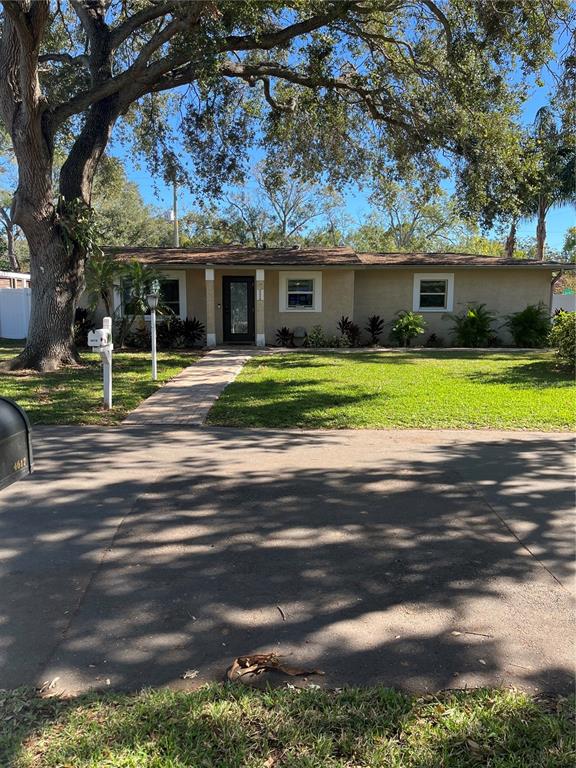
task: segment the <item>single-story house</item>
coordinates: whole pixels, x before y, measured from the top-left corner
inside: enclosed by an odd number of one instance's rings
[[[336,335],[339,320],[344,314],[363,329],[370,315],[379,315],[388,323],[401,310],[413,310],[423,315],[427,323],[427,333],[434,333],[449,341],[451,322],[446,313],[459,312],[472,303],[483,303],[500,318],[538,302],[551,307],[553,278],[559,270],[574,267],[563,263],[507,259],[456,253],[358,253],[349,247],[326,248],[250,248],[235,246],[217,246],[201,248],[107,248],[119,261],[135,260],[155,267],[162,275],[163,299],[181,319],[196,317],[205,325],[207,346],[234,343],[265,345],[274,343],[277,330],[281,327],[310,329],[319,325],[328,335]],[[122,288],[115,290],[115,308],[122,312]],[[500,338],[507,340],[505,329],[499,329]]]

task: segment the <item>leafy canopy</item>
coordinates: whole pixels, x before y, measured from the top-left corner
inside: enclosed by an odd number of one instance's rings
[[[111,124],[120,121],[117,137],[127,141],[146,157],[152,172],[192,184],[211,194],[242,177],[249,147],[259,143],[308,177],[328,176],[334,184],[372,172],[391,162],[399,165],[416,157],[432,159],[438,151],[452,152],[468,163],[509,146],[519,102],[527,89],[513,73],[537,71],[551,56],[554,31],[570,11],[566,0],[475,3],[459,0],[216,0],[89,0],[26,3],[4,2],[3,39],[16,32],[25,41],[25,25],[36,35],[40,53],[38,71],[30,70],[42,95],[45,131],[75,162],[83,155],[78,142],[88,139],[90,118],[97,111]],[[8,127],[27,84],[9,90],[10,77],[0,89],[1,118]],[[12,76],[14,61],[8,57],[2,74]]]

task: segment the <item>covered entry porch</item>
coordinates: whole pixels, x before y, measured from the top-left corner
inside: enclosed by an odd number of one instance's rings
[[[229,344],[239,343],[252,344],[262,347],[266,344],[264,304],[265,296],[265,276],[264,269],[217,269],[208,266],[204,271],[206,311],[206,336],[207,346],[213,347],[220,343]]]

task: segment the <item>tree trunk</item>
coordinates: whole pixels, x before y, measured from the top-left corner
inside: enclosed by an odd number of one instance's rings
[[[543,261],[544,257],[546,236],[546,218],[547,208],[544,200],[541,196],[539,200],[538,209],[538,218],[536,236],[536,258]]]
[[[15,253],[14,248],[14,229],[13,225],[6,228],[7,240],[7,255],[11,270],[15,272],[21,272],[21,266],[19,261]]]
[[[512,219],[508,236],[506,240],[505,247],[505,253],[507,258],[511,259],[514,257],[514,253],[516,245],[516,235],[517,221],[516,219]]]
[[[73,331],[76,301],[82,289],[82,263],[73,249],[65,243],[62,231],[54,215],[52,220],[37,221],[26,226],[25,232],[30,250],[31,278],[31,311],[27,343],[22,353],[7,365],[12,369],[34,369],[42,371],[55,370],[62,365],[73,364],[79,360],[73,341]]]

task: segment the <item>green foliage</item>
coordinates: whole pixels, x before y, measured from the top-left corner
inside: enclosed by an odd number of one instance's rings
[[[485,303],[469,305],[461,314],[451,314],[447,316],[453,321],[452,330],[456,345],[466,347],[477,347],[488,346],[492,333],[492,325],[495,319],[494,315],[486,309]]]
[[[383,332],[385,324],[383,319],[378,315],[374,315],[369,317],[365,329],[370,335],[370,341],[372,345],[377,345],[379,341],[379,338]]]
[[[157,325],[157,339],[159,347],[168,349],[187,348],[192,348],[198,345],[205,337],[205,327],[203,323],[195,317],[191,319],[182,320],[174,316],[167,316],[160,321]]]
[[[293,333],[288,327],[284,326],[276,331],[276,342],[278,346],[285,347],[289,347],[293,345]]]
[[[96,213],[98,222],[98,243],[107,246],[139,246],[154,247],[171,246],[173,237],[172,224],[156,210],[144,203],[136,184],[129,182],[122,166],[117,159],[106,156],[100,164],[95,178],[92,199],[92,204]]]
[[[0,763],[9,768],[60,768],[67,765],[76,768],[230,768],[234,767],[273,768],[279,754],[289,768],[349,768],[353,766],[403,768],[572,768],[574,755],[574,704],[570,696],[534,696],[508,687],[464,689],[414,695],[381,686],[350,687],[340,690],[291,689],[281,686],[258,691],[248,686],[210,683],[193,690],[147,689],[135,692],[101,692],[75,697],[41,697],[26,688],[0,692]]]
[[[126,272],[126,265],[116,259],[110,254],[99,251],[95,251],[87,261],[85,271],[85,290],[89,300],[91,309],[95,309],[101,300],[104,305],[106,315],[111,317],[113,313],[113,294],[114,286]]]
[[[425,332],[426,323],[422,315],[409,311],[403,310],[397,313],[398,318],[392,327],[390,335],[393,341],[399,344],[398,345],[406,347],[410,346],[412,340]]]
[[[74,343],[77,348],[87,348],[87,337],[89,332],[95,328],[95,324],[92,312],[88,309],[78,307],[75,312],[74,329]]]
[[[551,329],[549,335],[549,344],[556,349],[556,355],[560,364],[572,370],[576,368],[576,312],[559,311],[554,316]]]
[[[343,336],[347,334],[349,330],[352,325],[352,322],[348,316],[343,315],[340,319],[337,324],[338,329]]]
[[[547,308],[542,304],[536,305],[528,305],[525,309],[507,316],[505,326],[508,328],[516,346],[521,347],[545,347],[550,330],[550,318]]]
[[[565,260],[571,263],[576,263],[576,226],[572,226],[566,232],[562,255]]]
[[[122,315],[117,327],[118,331],[118,343],[120,347],[124,346],[126,339],[132,328],[136,317],[146,315],[149,311],[147,300],[147,296],[161,277],[161,273],[153,267],[134,260],[125,263],[120,277],[121,281],[122,305],[121,309]],[[160,298],[157,309],[158,314],[170,314],[171,310],[165,306]],[[128,300],[125,301],[124,291],[125,287]]]
[[[315,325],[307,335],[304,344],[306,347],[317,348],[326,348],[328,345],[328,340],[321,326]]]
[[[338,322],[337,326],[341,335],[341,339],[344,343],[343,345],[352,347],[359,346],[360,343],[361,331],[357,324],[350,320],[348,316],[341,316],[341,318]],[[343,346],[340,343],[335,346]]]
[[[99,253],[100,232],[97,215],[93,209],[80,198],[68,201],[60,197],[57,204],[58,220],[63,236],[64,243],[70,254],[76,248],[82,257],[86,259],[91,257],[95,253]]]

